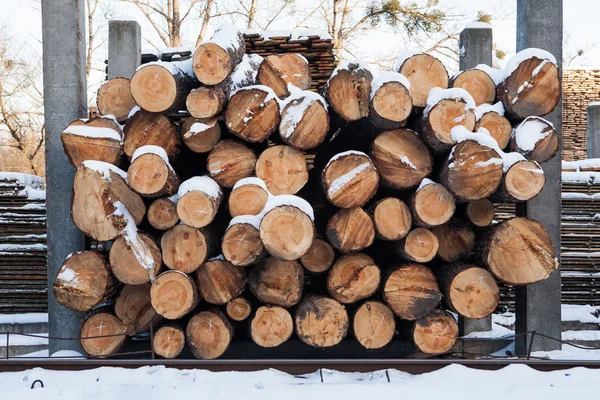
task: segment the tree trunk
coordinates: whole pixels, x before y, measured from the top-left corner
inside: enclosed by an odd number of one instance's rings
[[[421,54],[414,55],[405,59],[400,65],[397,65],[395,69],[409,80],[410,84],[410,90],[413,100],[413,107],[424,108],[427,104],[427,98],[431,89],[438,87],[444,89],[448,88],[449,80],[448,72],[442,63],[436,58],[428,54]]]
[[[226,79],[240,62],[246,51],[243,35],[231,24],[222,24],[213,34],[210,40],[203,43],[195,50],[193,57],[193,67],[195,74],[199,81],[206,85],[217,85]]]
[[[244,140],[249,142],[256,143],[262,142],[278,129],[280,121],[280,109],[276,98],[272,93],[262,86],[249,86],[239,90],[231,96],[230,100],[225,113],[225,120],[227,128],[235,135]]]
[[[197,284],[200,294],[204,300],[211,304],[220,305],[224,305],[239,296],[243,291],[246,285],[246,279],[243,267],[236,266],[225,260],[211,260],[203,263],[196,272],[196,278]]]
[[[407,236],[403,239],[394,244],[394,250],[397,252],[398,256],[405,260],[421,263],[429,262],[436,256],[439,245],[437,238],[429,229],[423,228],[415,228],[409,232]]]
[[[303,90],[308,90],[311,85],[311,75],[308,61],[301,55],[297,53],[284,53],[280,54],[269,55],[265,58],[258,71],[256,78],[258,84],[267,86],[271,88],[279,98],[285,98],[289,96],[288,83]]]
[[[153,261],[154,267],[151,273],[143,266],[132,247],[125,238],[121,237],[114,241],[111,247],[109,255],[110,265],[112,272],[117,279],[121,282],[128,285],[141,285],[150,282],[155,275],[159,272],[162,264],[161,252],[153,240],[147,235],[140,233],[139,236],[140,241],[151,257]]]
[[[227,350],[233,338],[234,334],[233,326],[224,314],[216,309],[209,311],[203,311],[193,316],[187,324],[186,333],[187,342],[190,349],[196,358],[203,359],[215,359],[223,355]]]
[[[98,113],[104,116],[113,115],[120,124],[123,124],[128,118],[130,112],[137,105],[131,93],[130,84],[130,80],[126,78],[118,77],[105,82],[99,89],[97,95],[97,105]]]
[[[512,165],[504,175],[501,184],[496,193],[492,196],[495,200],[503,202],[514,202],[529,201],[538,195],[543,189],[545,182],[545,177],[544,172],[540,165],[534,161],[527,161],[523,160]]]
[[[384,304],[377,301],[366,301],[355,312],[352,324],[353,333],[356,339],[361,345],[367,349],[379,349],[390,343],[395,333],[396,327],[394,313]]]
[[[465,220],[480,228],[490,226],[495,218],[495,211],[494,204],[488,199],[479,199],[481,200],[471,201],[467,203],[462,203],[457,211],[457,215],[461,216]]]
[[[425,181],[415,192],[411,197],[410,206],[414,222],[417,226],[429,228],[445,224],[451,219],[455,211],[455,203],[454,198],[450,192],[442,185],[431,181]]]
[[[283,142],[296,149],[301,150],[308,150],[316,147],[324,141],[329,131],[329,117],[325,101],[322,97],[315,93],[307,90],[300,93],[294,94],[294,99],[288,102],[281,112],[281,119],[279,127],[279,132]]]
[[[377,202],[374,207],[372,213],[374,226],[377,238],[382,240],[391,241],[401,240],[409,233],[412,223],[412,218],[410,210],[402,200],[392,197],[387,197]]]
[[[531,161],[535,161],[539,163],[543,163],[553,158],[556,154],[559,148],[559,135],[550,122],[538,117],[529,117],[514,129],[509,145],[510,150],[521,154]]]
[[[294,330],[294,326],[291,314],[284,308],[277,306],[265,305],[258,308],[250,323],[250,331],[252,339],[256,344],[262,347],[269,348],[276,347],[287,341],[291,336]]]
[[[334,346],[342,341],[347,334],[349,325],[349,319],[348,314],[344,306],[335,300],[324,296],[310,296],[302,300],[295,313],[295,321],[296,333],[301,340],[308,345],[313,347],[324,348]]]
[[[327,290],[331,297],[344,304],[351,304],[363,299],[367,298],[374,294],[379,286],[381,275],[381,271],[372,258],[362,253],[356,253],[344,256],[336,261],[328,273],[327,282]]]
[[[215,217],[221,203],[223,194],[217,183],[209,177],[205,176],[194,177],[182,183],[179,192],[179,199],[177,203],[177,213],[182,222],[190,227],[199,228],[205,227],[211,223]]]
[[[435,309],[428,314],[420,318],[413,322],[410,331],[410,336],[416,347],[423,352],[427,354],[442,354],[450,351],[456,342],[458,335],[458,325],[452,314],[440,309]]]
[[[352,208],[350,209],[343,209],[339,211],[329,219],[326,232],[329,242],[342,253],[360,251],[368,247],[373,243],[375,236],[375,231],[373,222],[371,218],[362,208]]]
[[[165,325],[160,328],[154,333],[153,344],[153,349],[155,353],[164,358],[169,359],[177,358],[183,351],[185,344],[185,333],[180,327],[173,325]]]
[[[179,178],[168,160],[167,155],[162,148],[155,146],[141,146],[134,154],[132,158],[131,164],[127,172],[128,182],[129,186],[140,195],[152,198],[164,196],[170,196],[176,193],[180,183]]]
[[[331,159],[323,171],[321,182],[328,200],[335,206],[346,209],[360,207],[367,203],[375,194],[377,190],[379,182],[379,176],[376,167],[368,156],[364,153],[352,151],[338,154]]]
[[[265,250],[261,240],[259,230],[250,223],[240,223],[230,224],[223,237],[221,247],[223,255],[228,261],[237,266],[248,266],[261,260],[265,254]]]
[[[370,98],[369,113],[369,118],[374,125],[381,129],[397,129],[405,125],[407,120],[411,113],[413,104],[411,93],[401,81],[402,77],[395,73],[387,73],[373,80]]]
[[[132,336],[142,332],[148,331],[150,327],[155,325],[163,318],[158,315],[152,306],[150,293],[151,287],[150,283],[142,285],[125,285],[116,298],[114,305],[114,310],[115,314],[121,321],[125,327],[127,334]]]
[[[198,153],[206,153],[212,150],[219,141],[221,137],[221,128],[217,118],[202,120],[196,118],[190,117],[184,123],[181,128],[181,136],[184,143],[191,151]]]
[[[263,209],[269,197],[269,194],[263,181],[258,178],[249,178],[237,182],[234,187],[229,196],[228,203],[229,212],[232,217],[243,215],[258,215]]]
[[[268,148],[261,153],[256,164],[256,173],[257,177],[263,180],[267,187],[268,191],[274,195],[289,194],[296,194],[308,182],[308,168],[306,160],[302,153],[290,147],[282,145],[276,145]]]
[[[436,227],[432,229],[432,233],[436,236],[438,243],[437,257],[443,261],[449,263],[464,260],[474,251],[476,237],[475,233],[469,225],[457,223],[450,224]]]
[[[151,303],[156,312],[165,318],[170,320],[179,319],[193,310],[198,303],[198,290],[192,278],[180,271],[170,270],[159,275],[151,288]]]
[[[474,131],[478,131],[481,128],[485,128],[496,141],[500,149],[504,150],[508,145],[511,138],[512,131],[512,127],[509,120],[495,111],[487,111],[477,119],[474,129]]]
[[[438,305],[442,297],[436,280],[434,275],[429,268],[420,264],[408,264],[393,270],[384,282],[383,295],[385,301],[397,317],[407,320],[414,320],[420,318],[428,313]]]
[[[142,109],[129,118],[124,129],[124,140],[123,147],[126,155],[130,159],[138,148],[145,145],[155,145],[161,147],[166,151],[170,161],[173,161],[179,151],[180,139],[176,127],[170,119],[161,113],[151,113],[143,110]]]
[[[105,358],[117,353],[126,340],[126,328],[118,318],[108,311],[106,307],[102,307],[92,311],[85,318],[82,324],[80,332],[80,342],[83,349],[89,356],[100,358]]]
[[[209,154],[207,162],[207,170],[212,178],[222,187],[231,188],[241,179],[253,176],[257,160],[256,154],[250,149],[240,142],[231,140],[225,140],[216,144]]]
[[[251,304],[246,298],[242,297],[237,297],[229,302],[226,307],[227,314],[231,319],[235,321],[240,322],[248,318],[252,310]]]
[[[428,105],[423,114],[421,122],[421,134],[424,140],[434,152],[439,154],[449,152],[455,143],[451,135],[452,129],[458,126],[463,126],[469,131],[473,131],[476,123],[476,119],[475,114],[472,109],[468,109],[467,103],[462,98],[444,98],[434,105]]]
[[[168,268],[186,273],[191,273],[197,270],[201,264],[205,262],[209,257],[213,256],[218,249],[212,237],[207,230],[193,228],[180,223],[164,233],[161,239],[161,246],[163,257],[163,261]]]
[[[76,120],[70,123],[61,134],[61,140],[63,144],[64,151],[71,164],[77,168],[86,160],[95,160],[102,161],[119,166],[123,152],[123,134],[120,127],[115,121],[108,118],[101,117],[97,117],[89,120]]]
[[[475,68],[459,72],[452,80],[450,87],[455,88],[461,88],[465,90],[473,97],[476,106],[483,104],[492,104],[496,97],[496,87],[493,79],[485,71]]]
[[[153,228],[163,231],[169,230],[179,222],[179,218],[177,214],[177,206],[173,198],[164,198],[155,199],[148,208],[147,217],[148,221]]]
[[[304,272],[298,261],[285,261],[279,260],[273,257],[269,257],[250,270],[248,281],[250,290],[259,301],[266,304],[272,304],[287,308],[294,306],[299,302],[302,296],[304,281]]]
[[[321,274],[328,270],[332,265],[335,258],[335,252],[332,246],[324,239],[315,239],[308,252],[299,259],[304,268],[311,273],[316,274]]]

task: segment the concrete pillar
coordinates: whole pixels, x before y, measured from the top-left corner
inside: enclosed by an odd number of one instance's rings
[[[45,112],[45,135],[46,173],[47,243],[49,335],[56,337],[78,337],[81,315],[59,305],[53,296],[52,285],[58,270],[69,253],[85,249],[84,235],[76,228],[70,217],[71,196],[75,171],[64,153],[60,137],[62,130],[73,120],[87,115],[85,39],[85,15],[84,0],[45,0],[41,2],[42,16],[44,108]],[[50,354],[62,349],[81,351],[78,340],[59,341],[50,339],[49,348]]]
[[[587,158],[600,158],[600,102],[595,102],[588,105],[587,114]]]
[[[516,333],[534,331],[560,340],[561,334],[561,281],[559,269],[544,281],[524,287],[518,287],[516,293]],[[560,65],[562,58],[563,28],[563,0],[517,0],[517,51],[532,47],[544,49],[553,54]],[[558,107],[545,118],[551,121],[559,133],[560,149],[555,157],[542,165],[546,178],[546,183],[542,192],[526,205],[526,215],[542,223],[548,232],[555,246],[556,256],[560,257],[561,200],[562,106],[560,102]],[[535,351],[541,350],[548,351],[562,348],[561,344],[553,340],[536,336],[532,348]],[[530,335],[523,335],[516,339],[516,354],[525,354],[529,343]]]
[[[493,43],[491,26],[487,27],[481,26],[479,27],[466,27],[460,34],[460,43],[459,41],[460,55],[459,68],[463,71],[474,67],[480,64],[484,64],[492,66]],[[472,332],[491,331],[491,316],[479,319],[474,319],[459,317],[459,332],[461,336],[466,335]]]
[[[137,21],[112,20],[109,24],[108,67],[108,78],[111,79],[118,77],[131,78],[141,62],[141,27]]]

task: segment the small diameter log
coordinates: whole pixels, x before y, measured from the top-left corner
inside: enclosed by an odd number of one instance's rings
[[[166,198],[159,198],[153,201],[148,208],[147,217],[149,224],[156,229],[163,231],[170,229],[179,222],[179,218],[177,214],[176,196],[172,197]]]
[[[98,241],[108,241],[116,239],[127,223],[123,215],[117,210],[117,206],[121,206],[129,213],[136,225],[141,223],[146,212],[146,208],[141,197],[129,188],[126,181],[127,176],[125,172],[110,164],[98,161],[89,160],[82,163],[78,169],[74,179],[72,207],[72,219],[76,226],[88,236]]]
[[[223,140],[216,144],[209,154],[207,162],[207,170],[211,177],[222,187],[231,188],[240,180],[252,176],[254,172],[257,160],[256,155],[253,151],[240,142],[232,140]]]
[[[438,226],[432,229],[432,233],[436,236],[439,246],[438,245],[437,257],[443,261],[449,263],[455,262],[461,260],[465,260],[474,250],[476,238],[475,233],[471,227],[465,224],[453,223],[449,225]]]
[[[233,327],[231,323],[225,315],[220,311],[215,309],[210,311],[203,311],[195,315],[189,320],[186,330],[186,337],[188,345],[195,357],[201,359],[216,359],[225,353],[229,346],[234,335]]]
[[[542,163],[552,159],[556,154],[559,148],[559,135],[550,122],[542,118],[536,117],[528,117],[516,127],[513,131],[509,145],[510,150],[521,154],[531,161]]]
[[[64,151],[71,164],[77,168],[86,160],[96,160],[118,165],[120,163],[123,152],[123,134],[120,127],[115,120],[109,118],[99,117],[86,120],[76,120],[70,123],[64,130],[61,135]]]
[[[371,84],[373,76],[367,65],[360,62],[341,63],[332,74],[324,90],[326,99],[332,110],[335,114],[345,121],[354,121],[368,116],[371,90]]]
[[[217,305],[224,305],[241,294],[245,288],[246,280],[244,269],[238,266],[236,266],[225,260],[212,260],[203,263],[196,272],[196,280],[201,297],[209,303]]]
[[[553,111],[560,99],[561,85],[558,67],[553,56],[547,52],[538,50],[535,54],[528,54],[532,49],[527,49],[518,53],[509,60],[505,69],[507,76],[497,89],[497,97],[503,104],[508,114],[517,119],[523,119],[530,116],[543,116]]]
[[[383,184],[394,189],[402,190],[411,188],[419,185],[422,180],[431,173],[433,166],[433,160],[429,150],[423,141],[416,132],[406,129],[398,129],[383,132],[376,137],[372,144],[371,153],[374,162],[381,177]]]
[[[335,206],[345,209],[364,206],[376,192],[379,184],[379,175],[375,166],[371,160],[365,153],[353,151],[340,153],[331,158],[323,171],[321,182],[328,200]]]
[[[246,298],[242,297],[238,297],[228,302],[226,308],[226,312],[229,317],[233,320],[239,322],[244,320],[248,318],[252,310],[251,304]]]
[[[54,295],[58,303],[67,308],[74,311],[87,312],[97,306],[110,300],[116,289],[116,282],[110,272],[110,268],[105,257],[100,253],[92,251],[85,251],[72,254],[67,257],[59,270],[53,285],[53,289]]]
[[[450,351],[456,342],[458,335],[458,325],[453,315],[446,311],[439,309],[435,309],[428,314],[420,318],[413,322],[410,331],[410,336],[416,347],[421,351],[427,354],[442,354]]]
[[[192,67],[192,61],[188,59],[184,61],[170,62],[163,62],[161,61],[144,64],[135,72],[131,79],[131,93],[136,103],[143,109],[150,112],[178,113],[181,110],[185,110],[185,104],[188,93],[194,88],[200,85],[194,74]]]
[[[348,314],[344,306],[335,300],[324,296],[311,296],[304,299],[297,308],[295,315],[295,326],[297,335],[302,341],[310,346],[321,348],[330,347],[340,343],[347,334],[349,325],[349,319]]]
[[[415,228],[409,232],[407,236],[396,244],[394,248],[400,257],[406,260],[421,263],[429,262],[436,256],[439,245],[437,238],[429,229],[423,228]]]
[[[554,246],[543,225],[534,220],[522,217],[517,217],[496,225],[485,236],[482,241],[479,253],[483,263],[498,279],[513,285],[526,285],[546,279],[559,265],[556,259]]]
[[[450,192],[442,185],[425,178],[419,187],[411,197],[410,206],[413,218],[417,226],[429,228],[442,225],[449,221],[454,214],[455,210],[455,203],[454,198]]]
[[[315,239],[308,252],[299,259],[303,267],[308,271],[315,274],[320,274],[328,270],[333,263],[335,256],[335,252],[332,246],[326,241],[322,239]]]
[[[304,281],[304,272],[298,261],[285,261],[279,260],[273,257],[270,257],[251,269],[248,279],[248,284],[251,291],[257,299],[263,303],[278,305],[287,308],[294,306],[299,302],[302,296]]]
[[[226,260],[237,266],[247,266],[257,262],[265,255],[265,250],[262,242],[260,238],[260,234],[259,229],[249,223],[239,222],[238,224],[234,218],[227,229],[223,237],[221,245],[222,253]]]
[[[487,130],[492,137],[496,140],[500,149],[504,150],[508,145],[511,138],[512,131],[512,127],[509,120],[504,117],[504,110],[501,103],[497,103],[495,106],[484,105],[480,106],[475,109],[475,112],[477,119],[474,130],[477,131],[481,128]]]
[[[257,143],[262,142],[267,139],[270,135],[276,131],[280,123],[280,109],[275,95],[269,87],[258,85],[241,88],[235,93],[231,97],[225,113],[225,120],[227,128],[236,136],[248,142]]]
[[[114,311],[116,316],[120,319],[124,326],[128,335],[134,335],[148,330],[162,319],[156,312],[152,306],[150,293],[151,287],[150,283],[141,285],[125,285],[116,298],[114,305]]]
[[[460,214],[464,215],[465,219],[477,227],[486,227],[492,224],[495,216],[495,211],[494,204],[488,199],[479,199],[481,200],[471,201],[462,205]]]
[[[187,180],[180,185],[178,193],[179,199],[177,203],[177,213],[182,222],[190,227],[199,228],[205,227],[211,223],[215,217],[220,206],[223,194],[218,184],[211,178],[207,176],[197,176]]]
[[[410,84],[404,76],[395,72],[388,72],[380,75],[373,80],[370,97],[369,118],[374,125],[381,129],[397,129],[405,125],[406,121],[411,114],[413,103],[410,91]]]
[[[185,333],[180,327],[173,325],[165,325],[160,328],[154,333],[153,342],[153,349],[155,353],[164,358],[169,359],[177,358],[183,351],[185,344]]]
[[[311,91],[305,90],[294,94],[288,100],[285,106],[281,112],[281,120],[279,126],[279,132],[283,142],[292,147],[299,150],[306,150],[314,148],[324,141],[329,131],[329,120],[328,109],[324,99],[319,95]]]
[[[124,131],[124,137],[123,148],[126,155],[130,159],[138,148],[145,145],[155,145],[161,147],[166,151],[170,161],[173,161],[179,151],[180,139],[175,124],[167,117],[161,113],[151,113],[141,109],[128,119]]]
[[[243,36],[235,26],[231,24],[224,23],[218,27],[209,40],[203,43],[194,51],[193,58],[193,69],[195,74],[199,81],[206,85],[217,85],[227,78],[241,61],[246,51],[245,44]]]
[[[388,197],[377,202],[373,210],[373,222],[377,238],[383,240],[390,241],[394,241],[402,239],[409,233],[412,223],[412,218],[410,210],[406,204],[402,200],[392,197]]]
[[[171,269],[180,271],[184,273],[193,273],[209,257],[213,255],[216,250],[212,239],[206,230],[197,229],[181,224],[179,224],[164,233],[161,239],[161,248],[165,265]]]
[[[148,252],[153,260],[154,268],[152,274],[141,264],[132,247],[122,236],[113,242],[109,255],[110,265],[113,275],[121,282],[130,285],[141,285],[151,281],[151,275],[154,276],[159,272],[162,264],[161,252],[154,241],[147,235],[140,233],[138,235],[140,241]]]
[[[450,87],[455,88],[461,88],[465,90],[473,97],[476,106],[483,104],[489,104],[493,103],[496,97],[496,86],[494,81],[490,75],[481,69],[473,68],[461,72],[451,79],[452,81]]]
[[[110,313],[100,309],[101,311],[90,313],[83,322],[80,332],[80,342],[83,349],[89,356],[101,358],[105,358],[118,352],[125,341],[126,337],[126,328],[119,319]]]
[[[379,349],[390,343],[395,333],[396,326],[394,314],[389,307],[382,303],[377,301],[366,301],[355,312],[352,324],[353,333],[356,339],[361,345],[367,349]]]
[[[161,147],[151,145],[147,145],[138,148],[134,153],[131,160],[131,164],[127,172],[128,183],[132,189],[142,196],[151,198],[172,195],[177,192],[180,182],[179,178],[169,162],[167,154]]]
[[[261,153],[256,163],[256,176],[266,183],[267,190],[274,195],[289,194],[296,194],[308,182],[308,167],[305,156],[299,151],[284,145],[276,145],[268,148]]]
[[[437,275],[438,281],[448,307],[463,317],[476,319],[483,318],[491,314],[497,308],[500,298],[499,289],[495,279],[489,271],[472,264],[464,265],[446,265],[438,269]]]
[[[444,89],[448,88],[449,80],[448,72],[440,60],[428,54],[408,54],[406,53],[401,55],[397,61],[394,71],[398,72],[405,76],[410,82],[410,90],[412,97],[414,107],[424,108],[427,103],[427,98],[431,89],[438,87]]]
[[[512,165],[504,175],[500,186],[497,192],[493,196],[494,199],[504,202],[517,202],[530,200],[537,196],[543,189],[545,182],[545,177],[543,169],[537,162],[533,161],[522,160]]]
[[[258,345],[266,348],[277,347],[289,339],[294,331],[294,326],[291,314],[284,308],[277,306],[265,305],[258,308],[250,323],[250,332],[252,340]]]
[[[106,82],[100,87],[97,93],[97,105],[98,113],[104,116],[113,115],[119,123],[123,124],[128,118],[130,112],[137,105],[131,93],[130,84],[130,80],[122,77],[117,77]]]
[[[472,140],[465,140],[456,145],[441,169],[440,178],[440,182],[459,200],[471,201],[486,198],[496,191],[502,181],[503,171],[503,162],[498,153],[491,148],[480,144]]]
[[[397,317],[407,320],[415,320],[425,315],[435,308],[439,303],[442,297],[436,280],[434,275],[429,268],[420,264],[408,264],[394,270],[387,278],[384,284],[383,295],[385,301]]]
[[[233,217],[244,215],[258,215],[263,209],[269,197],[269,193],[265,184],[260,178],[247,178],[239,181],[235,184],[228,198],[228,206],[230,214]]]
[[[221,128],[217,118],[200,120],[196,118],[190,117],[183,124],[181,128],[181,137],[185,145],[192,151],[198,153],[206,153],[212,150],[219,141],[221,137]]]
[[[336,261],[329,271],[327,279],[327,290],[331,297],[344,304],[350,304],[369,297],[374,294],[379,286],[381,275],[381,271],[372,258],[362,253],[356,253],[344,256]]]
[[[309,63],[301,54],[295,53],[284,53],[280,54],[270,55],[265,58],[258,71],[256,78],[257,83],[263,85],[270,87],[278,97],[285,98],[289,96],[288,83],[303,90],[309,89],[311,85],[311,76]]]
[[[375,236],[375,231],[373,221],[369,215],[361,208],[353,208],[349,209],[343,209],[339,211],[330,218],[327,225],[326,234],[329,241],[336,249],[343,253],[361,251],[373,243]]]
[[[198,290],[192,278],[179,271],[172,270],[161,273],[156,279],[156,281],[151,288],[151,303],[156,312],[165,318],[170,320],[179,319],[193,310],[198,303]]]

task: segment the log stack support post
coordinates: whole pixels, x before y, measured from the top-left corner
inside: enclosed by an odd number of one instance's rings
[[[600,102],[593,102],[588,105],[587,112],[587,159],[596,158],[600,158]]]
[[[516,287],[516,335],[534,331],[552,338],[561,339],[561,274],[559,266],[546,280],[526,286]],[[517,51],[532,47],[544,49],[554,55],[560,66],[562,58],[563,34],[563,0],[517,0]],[[560,100],[554,111],[543,118],[553,123],[559,137],[559,149],[554,158],[542,164],[547,183],[540,194],[532,200],[517,208],[517,215],[525,215],[542,223],[547,231],[554,245],[556,256],[560,263],[561,223],[561,206],[562,106]],[[531,335],[518,335],[516,339],[516,351],[518,355],[523,355],[530,351],[545,351],[560,350],[561,342],[536,335],[530,345]],[[562,68],[558,72],[562,76]]]
[[[491,67],[493,60],[493,35],[491,26],[486,27],[482,25],[475,27],[466,27],[460,32],[459,46],[460,50],[459,69],[462,71],[473,68],[480,64],[485,64]],[[492,327],[491,315],[480,319],[472,319],[459,316],[459,332],[460,336],[467,335],[472,332],[490,331]]]
[[[108,80],[119,77],[131,79],[141,62],[141,29],[140,25],[137,21],[115,20],[110,20],[109,25],[108,58]]]

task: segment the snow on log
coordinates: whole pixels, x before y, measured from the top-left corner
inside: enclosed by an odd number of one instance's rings
[[[499,102],[493,105],[487,104],[482,104],[475,108],[476,122],[474,130],[475,132],[481,128],[486,129],[496,141],[500,149],[504,150],[508,146],[512,132],[512,127],[509,120],[504,117],[504,108],[501,102]]]
[[[311,80],[310,67],[306,58],[298,53],[284,53],[266,56],[260,67],[256,79],[258,84],[270,87],[279,98],[287,98],[290,94],[289,85],[292,85],[300,89],[305,90],[309,89],[311,85]]]
[[[410,91],[410,83],[406,77],[399,73],[395,72],[386,72],[373,79],[371,86],[369,113],[369,118],[374,125],[381,129],[396,129],[404,126],[411,113],[413,104],[412,97]]]
[[[218,211],[223,195],[220,187],[213,179],[207,176],[197,176],[187,180],[180,185],[178,192],[179,199],[177,203],[177,213],[182,222],[191,227],[200,228],[207,226],[212,222]]]
[[[414,107],[424,108],[428,103],[427,99],[431,90],[436,87],[444,89],[448,88],[449,82],[449,78],[448,73],[441,61],[431,55],[416,51],[409,50],[398,57],[394,70],[405,76],[409,81],[411,86],[410,91],[412,98]]]
[[[114,241],[110,249],[109,255],[110,267],[113,274],[120,282],[130,285],[140,285],[151,282],[152,278],[160,271],[162,264],[161,252],[153,239],[143,233],[139,233],[136,241],[137,245],[135,249],[124,237],[120,237]],[[145,263],[144,258],[139,258],[139,251],[149,255],[151,261]],[[147,269],[146,264],[152,264],[152,272]]]
[[[177,192],[180,182],[179,178],[170,163],[166,151],[161,147],[150,144],[137,148],[132,157],[130,166],[127,172],[129,186],[142,196],[152,198],[172,195]]]
[[[86,160],[96,160],[106,162],[112,164],[120,164],[121,159],[123,152],[123,134],[119,125],[115,120],[108,117],[95,117],[95,118],[83,120],[79,119],[72,122],[65,128],[61,134],[61,140],[63,144],[64,151],[72,165],[77,168]]]
[[[541,163],[545,162],[553,158],[556,154],[559,148],[559,136],[551,122],[539,117],[528,117],[523,121],[513,130],[509,146],[510,150],[521,154],[529,160]]]
[[[258,215],[263,209],[270,195],[270,194],[265,184],[260,178],[251,177],[239,180],[234,186],[228,198],[228,206],[231,216],[234,217],[245,215]]]
[[[212,150],[221,138],[221,127],[217,118],[203,120],[192,117],[189,117],[183,124],[181,128],[181,137],[185,145],[192,151],[198,153],[206,153]]]
[[[414,221],[417,226],[428,228],[444,224],[449,221],[454,214],[455,208],[455,203],[454,198],[450,192],[442,185],[425,178],[417,190],[413,194],[410,199],[410,207]]]
[[[323,171],[321,182],[327,198],[333,205],[343,208],[349,208],[360,207],[367,203],[377,191],[379,180],[379,176],[375,166],[369,157],[365,153],[354,151],[348,151],[336,155],[330,159]]]
[[[136,103],[131,93],[130,84],[130,80],[126,78],[118,77],[106,82],[100,87],[96,96],[98,113],[103,116],[113,115],[119,123],[123,124],[128,118],[131,111],[136,107]]]
[[[281,112],[281,120],[279,126],[279,132],[283,142],[296,149],[301,150],[307,150],[315,147],[323,142],[329,131],[329,122],[328,107],[324,99],[318,94],[308,90],[299,90],[290,86],[291,93],[286,100]]]
[[[242,34],[235,25],[228,23],[222,23],[215,31],[209,40],[204,42],[194,51],[193,58],[193,70],[198,80],[206,85],[216,85],[224,81],[241,61],[246,51],[244,39]]]
[[[373,74],[367,64],[359,60],[348,61],[339,64],[330,77],[324,89],[325,97],[333,112],[344,121],[354,121],[368,116],[371,91],[371,83],[373,79]]]
[[[483,64],[480,66],[460,72],[451,79],[450,88],[461,88],[467,91],[472,97],[476,106],[484,104],[492,104],[496,97],[496,85],[491,75],[497,71]],[[481,67],[482,66],[489,68],[489,70]],[[495,72],[488,71],[490,70]]]
[[[280,110],[278,99],[273,90],[266,86],[262,85],[255,85],[241,88],[236,91],[231,97],[225,113],[225,121],[227,127],[233,134],[246,141],[254,143],[262,142],[278,129],[280,121]]]

